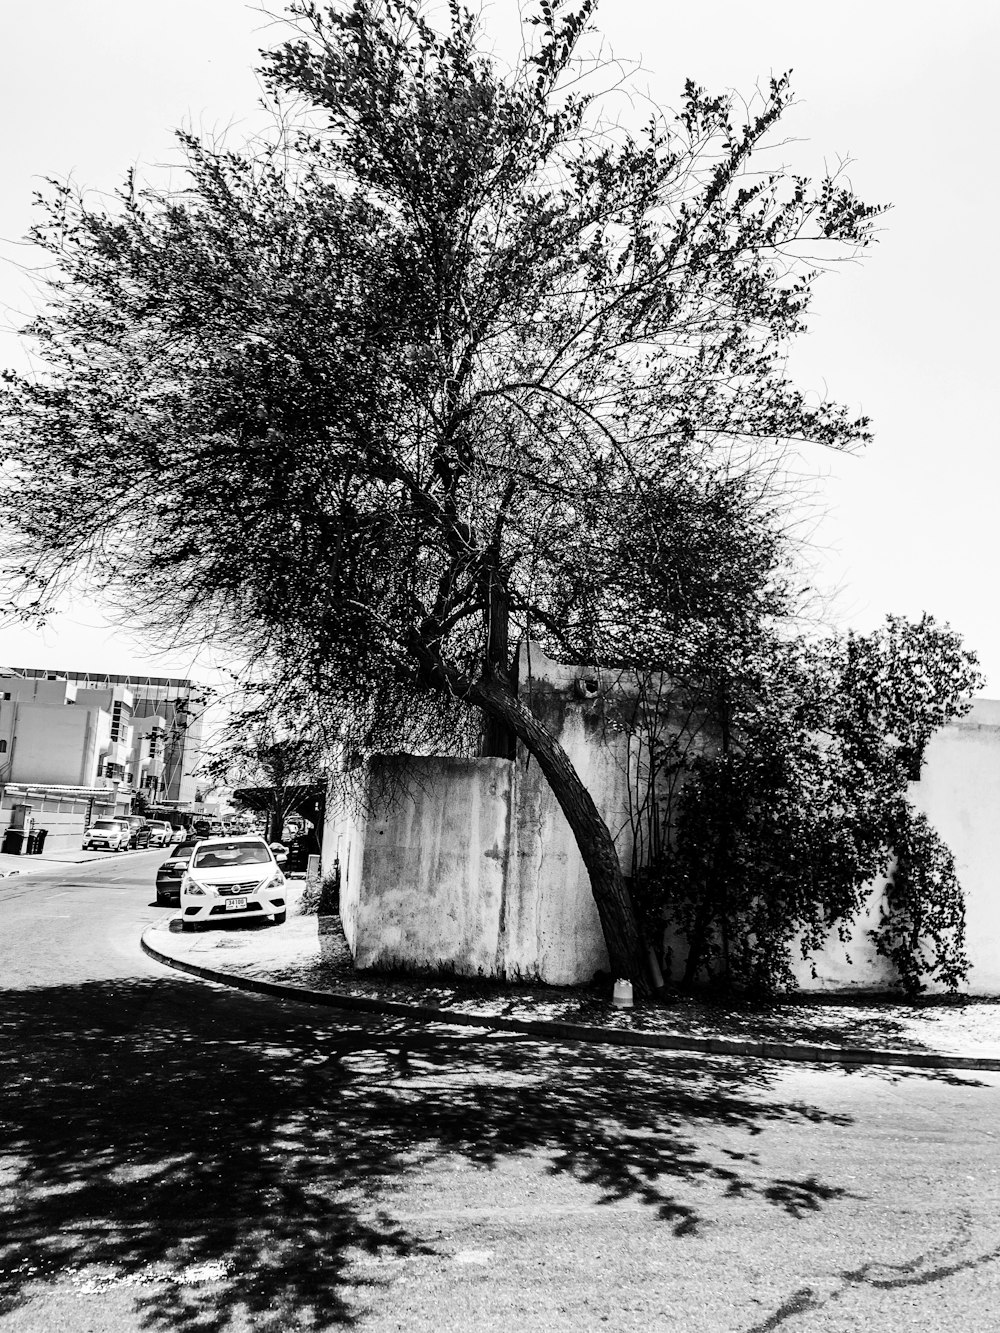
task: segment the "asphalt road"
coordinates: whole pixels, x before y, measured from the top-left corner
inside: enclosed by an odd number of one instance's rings
[[[990,1330],[1000,1327],[1000,1077],[883,1070],[843,1071],[573,1045],[351,1017],[235,992],[171,973],[140,954],[139,930],[162,911],[151,902],[156,852],[47,872],[31,882],[0,879],[0,1328],[5,1333],[332,1329],[391,1330],[681,1330],[685,1333],[798,1333],[802,1330]]]

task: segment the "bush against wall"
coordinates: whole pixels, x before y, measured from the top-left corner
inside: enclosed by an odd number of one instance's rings
[[[926,615],[916,623],[892,615],[878,632],[809,642],[760,639],[755,656],[741,655],[742,670],[722,670],[698,683],[705,724],[717,737],[714,747],[671,754],[672,772],[653,776],[679,792],[670,811],[671,827],[659,836],[659,853],[636,872],[634,881],[651,939],[667,933],[683,959],[682,982],[689,986],[710,977],[753,992],[772,993],[793,987],[793,950],[808,960],[834,933],[846,941],[867,900],[872,880],[889,876],[879,923],[870,933],[878,953],[891,961],[904,991],[913,996],[930,983],[954,990],[967,975],[962,894],[950,851],[907,797],[908,783],[918,778],[927,741],[937,728],[968,710],[971,693],[982,685],[975,658],[952,631]]]

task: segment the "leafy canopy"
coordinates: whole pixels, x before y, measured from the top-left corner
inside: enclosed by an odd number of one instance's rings
[[[489,661],[500,618],[569,655],[661,663],[670,643],[732,613],[736,599],[719,584],[747,514],[766,500],[781,448],[804,442],[849,449],[867,438],[867,423],[831,403],[813,404],[786,375],[785,349],[803,329],[818,266],[868,245],[876,212],[834,177],[811,181],[754,165],[792,98],[786,77],[773,80],[740,124],[731,101],[688,83],[678,113],[656,111],[635,131],[607,120],[608,71],[585,57],[593,0],[574,10],[545,2],[528,19],[529,46],[512,69],[490,55],[476,16],[452,2],[440,29],[410,0],[291,6],[296,35],[265,58],[263,74],[278,103],[300,107],[300,119],[279,118],[273,139],[235,151],[180,134],[188,181],[178,193],[141,187],[131,174],[112,208],[93,208],[64,185],[53,185],[33,237],[52,256],[51,308],[31,326],[47,370],[39,381],[7,376],[4,406],[10,461],[1,493],[13,600],[23,614],[39,614],[63,579],[81,574],[138,622],[196,641],[212,636],[250,657],[270,657],[366,721],[359,732],[406,741],[414,690],[453,696]],[[643,597],[651,577],[671,596]]]

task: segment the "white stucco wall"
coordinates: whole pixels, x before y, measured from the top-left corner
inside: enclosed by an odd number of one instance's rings
[[[993,813],[1000,808],[1000,701],[977,699],[968,715],[935,733],[928,745],[919,783],[911,784],[909,796],[952,850],[966,902],[966,950],[971,964],[966,992],[975,995],[1000,995],[1000,826]],[[858,920],[846,944],[835,938],[808,962],[797,958],[794,972],[801,989],[818,991],[883,990],[893,988],[897,978],[887,960],[878,956],[866,932],[878,923],[883,880],[873,886],[866,914]]]
[[[977,700],[969,715],[937,733],[930,741],[921,780],[912,789],[912,798],[952,850],[966,899],[967,951],[971,963],[968,992],[980,995],[1000,995],[1000,762],[1000,700]]]

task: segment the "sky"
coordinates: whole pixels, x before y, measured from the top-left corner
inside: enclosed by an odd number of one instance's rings
[[[888,612],[946,620],[979,655],[990,697],[1000,697],[1000,616],[995,615],[1000,494],[995,395],[1000,256],[995,236],[1000,200],[994,67],[1000,53],[1000,7],[992,0],[844,0],[835,7],[808,0],[709,0],[683,6],[666,0],[604,0],[596,21],[615,57],[642,62],[638,82],[659,104],[676,107],[685,79],[748,96],[771,75],[790,70],[799,102],[785,118],[784,162],[816,174],[846,157],[853,187],[866,201],[892,204],[866,261],[830,272],[818,283],[809,332],[791,354],[799,384],[871,416],[876,440],[860,457],[817,456],[810,462],[823,477],[816,586],[836,592],[827,614],[840,628],[873,629]],[[48,0],[44,4],[0,6],[0,365],[25,370],[28,350],[17,332],[38,301],[30,251],[20,242],[32,221],[32,195],[49,175],[110,194],[133,163],[150,175],[177,158],[170,131],[180,125],[238,141],[260,123],[257,51],[280,40],[281,23],[243,0],[172,0],[168,6],[129,0]],[[0,664],[216,677],[226,653],[178,654],[124,636],[82,595],[43,628],[0,626]],[[518,26],[516,0],[493,0],[484,15],[499,51],[508,50]]]

